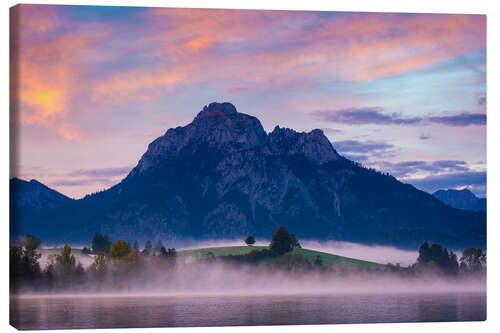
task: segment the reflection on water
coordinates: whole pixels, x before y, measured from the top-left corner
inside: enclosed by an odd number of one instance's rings
[[[44,297],[34,296],[10,297],[10,320],[12,325],[20,329],[54,329],[132,327],[196,326],[263,325],[292,324],[363,323],[392,322],[449,321],[478,321],[486,319],[486,293],[445,293],[443,294],[337,295],[276,295],[254,296],[171,296],[147,297],[141,296],[77,297]]]

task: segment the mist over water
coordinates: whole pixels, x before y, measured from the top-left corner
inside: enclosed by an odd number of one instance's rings
[[[353,258],[384,264],[390,263],[395,264],[399,263],[402,266],[408,266],[415,263],[418,257],[418,251],[403,250],[394,247],[378,245],[367,245],[342,241],[327,241],[303,240],[301,243],[303,247],[314,250],[333,254]]]
[[[384,271],[362,271],[350,269],[341,269],[328,272],[292,272],[264,267],[230,264],[218,262],[209,263],[180,258],[174,268],[167,270],[153,268],[120,276],[108,275],[102,281],[85,283],[57,289],[37,290],[36,294],[127,295],[258,295],[281,294],[285,295],[314,294],[330,295],[341,294],[376,294],[466,292],[486,292],[486,279],[484,275],[464,277],[448,277],[429,272],[413,276],[402,275]],[[31,294],[34,292],[20,290],[20,294]]]
[[[91,278],[90,263],[93,259],[88,255],[75,254],[75,259],[87,268],[88,278],[78,282],[35,289],[31,288],[20,289],[10,297],[10,312],[11,324],[18,328],[30,329],[141,327],[302,324],[304,324],[486,320],[486,274],[475,274],[450,276],[431,271],[409,273],[404,269],[396,272],[388,270],[382,265],[378,269],[335,266],[328,269],[311,268],[299,271],[268,265],[240,263],[217,258],[181,256],[179,251],[174,265],[153,255],[143,256],[135,268],[123,270],[120,261],[111,261],[107,273],[99,279]],[[383,246],[368,246],[344,242],[320,242],[300,241],[305,248],[372,261],[411,264],[416,260],[416,253]],[[192,243],[178,249],[242,246],[242,240],[222,240],[214,242]],[[53,250],[44,249],[41,263],[46,265]],[[264,241],[258,241],[256,245],[269,245]]]

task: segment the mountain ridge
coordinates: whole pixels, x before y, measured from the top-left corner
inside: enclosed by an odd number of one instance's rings
[[[170,129],[162,136],[150,143],[134,169],[119,183],[105,191],[69,203],[65,207],[43,212],[37,217],[51,221],[48,228],[40,228],[31,220],[20,221],[24,229],[47,239],[60,239],[62,233],[67,239],[88,240],[96,232],[108,233],[112,238],[144,240],[149,239],[178,240],[183,238],[200,239],[215,239],[239,237],[251,233],[258,237],[267,237],[280,225],[284,225],[299,237],[327,240],[331,239],[395,245],[401,247],[415,247],[425,240],[438,241],[447,246],[485,245],[486,214],[453,209],[430,195],[392,177],[364,167],[339,155],[320,129],[304,133],[276,126],[272,132],[266,133],[257,118],[241,113],[230,103],[212,103],[202,109],[190,124]]]
[[[432,195],[440,200],[445,203],[455,208],[460,209],[476,211],[486,212],[487,200],[484,198],[479,198],[476,196],[469,190],[465,188],[466,189],[458,190],[454,189],[440,190],[435,191]]]

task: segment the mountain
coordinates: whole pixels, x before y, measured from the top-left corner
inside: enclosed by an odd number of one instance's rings
[[[357,242],[385,244],[414,248],[424,240],[435,241],[450,247],[483,246],[486,238],[486,217],[484,213],[454,209],[427,193],[400,182],[395,178],[364,167],[339,155],[320,129],[305,133],[277,126],[271,133],[266,133],[258,119],[240,112],[230,103],[213,103],[204,107],[189,125],[170,129],[151,143],[135,168],[118,184],[106,190],[66,204],[54,210],[43,210],[34,218],[19,221],[21,234],[30,232],[49,242],[89,242],[95,232],[108,233],[112,239],[138,240],[159,239],[174,243],[185,239],[203,240],[241,237],[250,234],[268,239],[277,226],[284,225],[299,238],[324,240],[335,239]]]
[[[34,179],[27,181],[14,177],[9,181],[10,189],[10,224],[11,232],[16,233],[20,221],[33,219],[42,212],[51,211],[69,204],[73,199],[70,198],[50,188]]]
[[[10,190],[11,202],[15,203],[18,208],[23,209],[41,210],[47,208],[55,208],[66,204],[72,200],[72,199],[50,188],[34,179],[27,181],[15,177],[10,180]]]
[[[439,190],[433,193],[433,196],[437,198],[443,202],[455,208],[459,209],[477,211],[486,212],[487,203],[485,198],[479,198],[474,195],[470,190],[466,189],[460,190],[449,189],[447,190]]]

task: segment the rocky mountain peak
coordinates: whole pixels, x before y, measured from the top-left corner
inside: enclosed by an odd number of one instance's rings
[[[486,198],[479,198],[474,195],[470,190],[465,188],[461,190],[450,189],[446,190],[439,190],[433,193],[433,196],[437,198],[443,202],[455,208],[469,210],[486,212]]]
[[[214,102],[203,108],[191,123],[183,127],[178,127],[174,129],[169,129],[164,136],[158,138],[149,145],[147,152],[143,155],[136,168],[134,168],[129,176],[133,176],[148,170],[166,160],[175,156],[188,145],[195,146],[202,144],[219,149],[223,149],[228,153],[261,146],[266,142],[267,135],[259,120],[252,116],[242,113],[238,113],[234,105],[230,103],[218,103]]]
[[[310,160],[316,163],[321,164],[328,162],[337,160],[339,156],[322,130],[315,129],[307,133],[305,132],[297,132],[294,130],[287,128],[281,128],[277,125],[274,130],[269,135],[268,141],[269,141],[271,150],[279,154],[290,155],[302,154]]]
[[[235,107],[232,103],[227,102],[221,103],[213,102],[203,108],[198,114],[195,118],[194,121],[196,121],[206,117],[222,116],[236,114],[237,112],[236,108]]]

